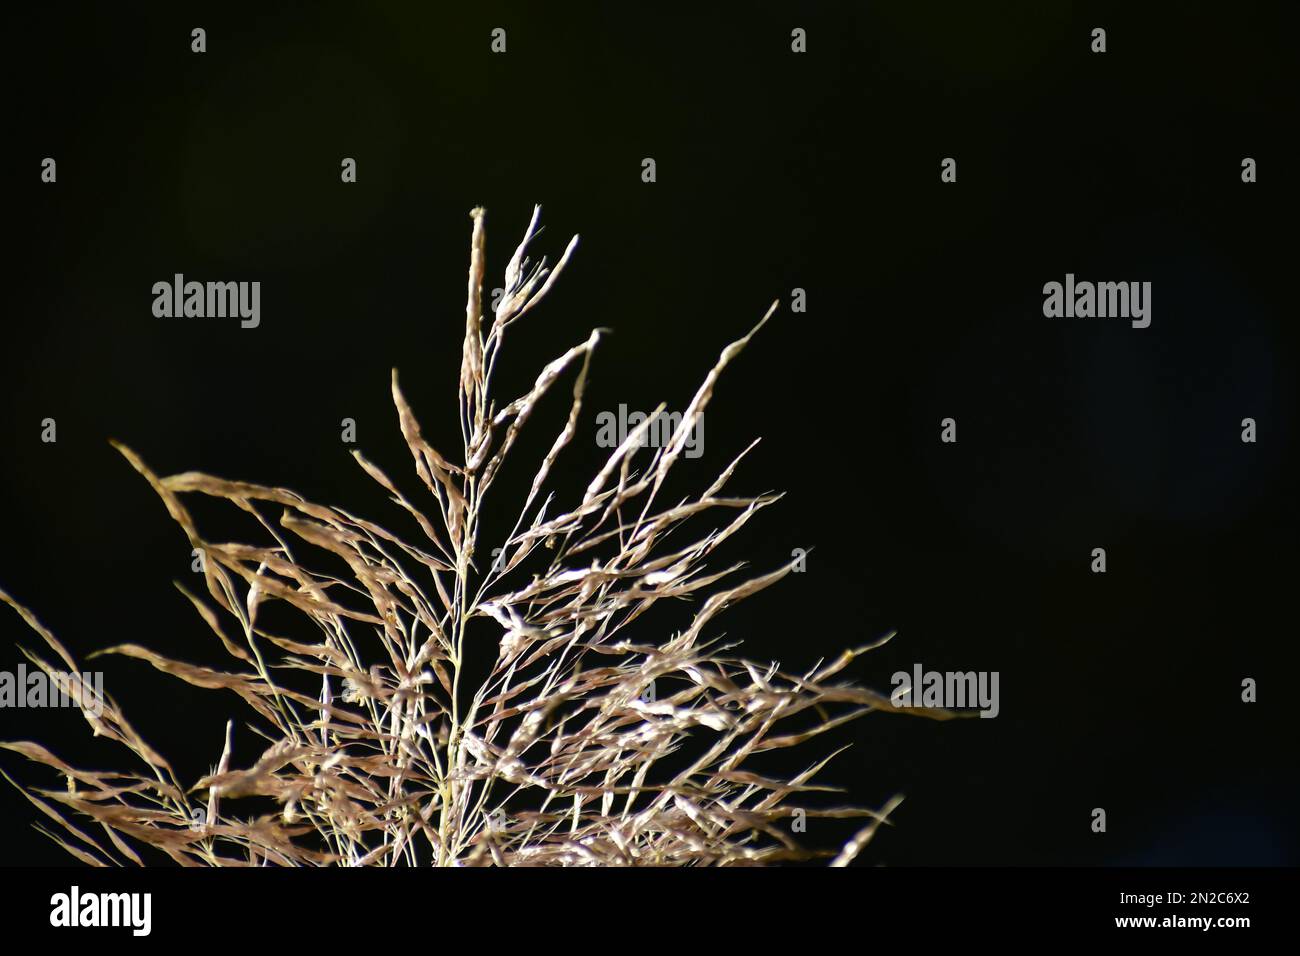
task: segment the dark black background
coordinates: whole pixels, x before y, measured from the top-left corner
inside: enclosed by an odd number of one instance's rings
[[[356,418],[362,451],[413,490],[387,387],[393,366],[435,447],[453,451],[471,206],[488,208],[489,287],[495,286],[536,202],[545,206],[535,252],[557,256],[575,231],[583,236],[571,269],[508,343],[501,394],[519,393],[543,363],[603,325],[587,409],[683,407],[722,347],[749,329],[774,298],[785,305],[722,379],[693,473],[700,488],[755,436],[764,436],[732,487],[790,494],[746,527],[734,550],[764,571],[813,546],[808,569],[728,613],[726,628],[755,657],[797,669],[897,628],[892,644],[852,665],[851,677],[883,689],[898,668],[999,670],[1001,716],[946,724],[875,714],[801,759],[853,742],[824,774],[860,803],[908,796],[864,864],[1295,864],[1300,857],[1295,709],[1295,317],[1292,224],[1293,37],[1278,4],[895,3],[683,8],[522,4],[84,5],[6,11],[7,312],[2,350],[0,586],[35,611],[77,655],[125,640],[211,664],[220,650],[170,580],[189,576],[189,547],[157,498],[105,440],[122,439],[162,474],[192,469],[284,486],[387,522],[394,510],[349,459],[338,422]],[[245,716],[234,696],[195,690],[135,662],[105,659],[106,685],[148,739],[193,780],[217,759],[225,715]],[[1041,286],[1070,272],[1082,279],[1153,282],[1153,324],[1043,318]],[[197,279],[262,281],[262,323],[153,318],[151,285],[178,272]],[[75,761],[121,767],[126,755],[93,746],[73,713],[0,713],[0,738],[35,738]],[[0,863],[63,863],[63,853],[30,828],[38,812],[5,786]],[[603,459],[590,417],[554,477],[576,493]],[[545,406],[512,480],[522,489],[568,407],[563,397]],[[36,639],[7,608],[0,619],[0,666],[12,670]],[[0,768],[26,782],[50,782],[15,755],[0,753]],[[814,822],[807,842],[832,846],[842,832]],[[939,444],[939,419],[958,419],[959,444]],[[342,157],[358,159],[359,183],[339,183]],[[508,54],[488,52],[494,26],[508,29]],[[1090,550],[1107,548],[1108,574],[1089,573]],[[790,53],[792,27],[808,29],[808,54]],[[57,185],[38,181],[43,157],[58,159]],[[958,183],[940,183],[940,159],[958,159]],[[1241,418],[1258,420],[1258,444],[1239,441]],[[1094,26],[1108,29],[1108,53],[1088,51]],[[1240,182],[1242,157],[1258,160],[1259,183]],[[192,27],[208,30],[208,53],[190,53]],[[1259,703],[1240,703],[1245,676],[1259,680]],[[1109,832],[1091,833],[1091,808],[1107,808]],[[40,443],[44,417],[58,420],[58,444]],[[808,313],[788,311],[793,288],[807,289]],[[658,183],[640,182],[645,156],[657,159]]]

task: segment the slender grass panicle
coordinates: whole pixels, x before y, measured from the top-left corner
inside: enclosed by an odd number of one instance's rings
[[[90,729],[134,754],[135,770],[93,771],[72,767],[37,742],[19,741],[0,745],[64,776],[65,788],[19,788],[58,829],[44,831],[70,854],[90,865],[141,864],[141,844],[186,865],[724,865],[832,857],[834,866],[850,863],[899,801],[876,810],[799,806],[829,756],[791,777],[769,777],[755,768],[761,753],[794,747],[872,710],[895,712],[887,696],[835,679],[864,647],[797,674],[735,658],[708,633],[723,610],[782,579],[794,563],[737,583],[740,564],[712,571],[705,560],[777,495],[751,497],[724,492],[744,452],[695,497],[664,505],[659,493],[722,374],[772,314],[722,351],[667,440],[638,465],[643,433],[663,406],[625,437],[580,495],[548,490],[551,467],[576,434],[598,329],[545,366],[527,393],[502,404],[493,394],[493,375],[508,331],[545,296],[574,254],[576,236],[552,269],[524,257],[538,227],[538,208],[505,270],[504,291],[490,317],[483,314],[484,211],[475,209],[457,406],[463,445],[455,462],[430,446],[393,373],[391,398],[422,489],[418,502],[358,452],[356,462],[419,527],[424,537],[412,542],[339,508],[315,504],[289,490],[188,472],[160,478],[129,448],[113,443],[150,485],[202,556],[206,597],[177,585],[233,660],[230,671],[184,663],[130,643],[96,652],[137,658],[194,686],[233,690],[256,716],[248,726],[267,741],[260,753],[236,754],[232,720],[211,773],[187,785],[131,725],[115,700],[88,687],[75,687]],[[479,524],[498,473],[543,397],[564,378],[573,380],[569,414],[537,470],[500,558],[486,562]],[[193,495],[225,500],[255,518],[266,534],[261,545],[204,539],[185,502]],[[867,824],[839,851],[807,850],[796,842],[792,821],[799,816],[861,817]],[[647,622],[631,627],[656,604],[702,599],[689,625],[651,640]],[[31,612],[0,592],[51,649],[75,682],[82,668]],[[312,639],[292,640],[266,621],[273,603],[290,608],[310,624]],[[466,662],[472,645],[495,635],[495,661],[478,680]],[[673,530],[703,512],[720,516],[710,532],[683,545]],[[66,673],[33,652],[23,652],[48,674]],[[311,570],[332,561],[340,574]]]

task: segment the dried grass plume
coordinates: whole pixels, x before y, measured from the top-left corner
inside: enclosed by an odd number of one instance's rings
[[[576,434],[598,329],[544,366],[528,392],[502,404],[493,394],[493,375],[508,331],[546,295],[576,250],[575,236],[552,269],[524,257],[537,229],[539,209],[505,269],[504,292],[490,317],[483,314],[484,215],[475,209],[457,406],[463,445],[455,462],[430,446],[393,373],[391,398],[422,489],[417,502],[358,452],[356,462],[423,531],[412,542],[337,507],[314,504],[292,491],[191,472],[159,478],[133,450],[114,444],[151,486],[205,561],[206,598],[177,585],[232,660],[229,671],[188,664],[127,643],[97,652],[137,658],[196,687],[231,690],[253,711],[249,726],[267,742],[260,753],[235,754],[232,720],[210,774],[186,785],[105,694],[81,711],[95,734],[120,744],[134,757],[134,770],[92,771],[70,766],[37,742],[0,744],[66,777],[65,788],[19,788],[56,829],[40,828],[75,858],[92,865],[141,864],[141,844],[188,865],[725,865],[830,857],[846,866],[898,801],[877,809],[802,807],[799,802],[829,758],[823,754],[792,778],[772,778],[753,768],[760,753],[798,746],[873,709],[895,712],[887,697],[836,678],[864,647],[798,674],[733,657],[711,631],[722,611],[785,577],[792,564],[737,583],[740,564],[712,571],[705,560],[755,514],[778,498],[724,492],[744,452],[695,497],[664,505],[659,493],[723,372],[774,312],[721,352],[665,446],[646,452],[640,442],[652,414],[616,448],[584,490],[571,497],[547,487],[552,466]],[[500,561],[487,560],[479,526],[494,481],[539,402],[563,377],[573,381],[569,413],[530,483]],[[193,495],[222,499],[257,519],[266,535],[259,545],[206,540],[185,504]],[[861,817],[867,825],[837,853],[803,849],[790,823],[800,809],[808,816]],[[83,669],[31,612],[0,591],[58,658],[54,663],[24,649],[30,660],[72,692],[95,694],[75,676]],[[653,625],[631,626],[656,604],[700,600],[690,625],[652,640]],[[315,638],[295,641],[269,628],[264,610],[275,601],[301,613]],[[471,643],[494,640],[496,657],[478,681],[465,662]],[[714,517],[712,531],[683,545],[674,529],[704,512]],[[312,570],[324,562],[348,574]]]

